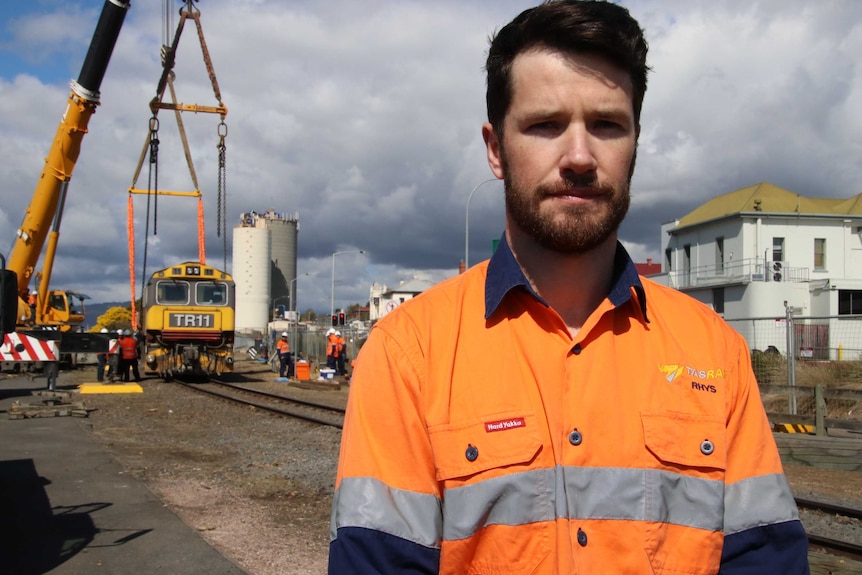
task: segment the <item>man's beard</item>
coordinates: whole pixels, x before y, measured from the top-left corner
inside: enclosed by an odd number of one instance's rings
[[[520,188],[510,176],[510,171],[506,169],[504,180],[506,208],[507,212],[517,226],[546,249],[565,254],[580,254],[585,253],[601,245],[618,229],[628,210],[630,203],[630,188],[628,181],[618,186],[598,183],[594,175],[577,176],[553,186],[544,185],[531,190]],[[562,192],[571,185],[589,188],[597,194],[586,203],[558,208],[548,218],[541,213],[541,202],[550,194]]]

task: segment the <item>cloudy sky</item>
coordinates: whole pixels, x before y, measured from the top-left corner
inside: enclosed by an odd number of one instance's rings
[[[328,310],[333,251],[367,251],[336,258],[336,307],[367,300],[372,281],[392,286],[416,276],[436,281],[456,274],[465,253],[467,195],[478,185],[469,209],[469,262],[487,258],[503,227],[502,184],[491,181],[480,130],[484,117],[484,62],[489,34],[534,2],[522,0],[203,0],[197,5],[227,113],[227,215],[231,229],[244,211],[273,209],[299,216],[298,307]],[[712,197],[763,181],[812,197],[848,197],[862,192],[862,5],[859,0],[623,0],[648,34],[651,66],[631,209],[620,235],[636,261],[660,260],[660,224],[682,216]],[[164,41],[163,0],[133,0],[101,89],[101,105],[92,118],[70,186],[52,285],[86,292],[97,302],[129,300],[126,193],[148,132],[149,108],[161,70],[159,51]],[[101,0],[30,0],[1,3],[0,25],[0,251],[8,256],[67,101],[70,80],[77,78],[102,6]],[[208,263],[231,268],[230,232],[226,257],[217,231],[217,116],[183,115],[205,204]],[[149,239],[147,271],[197,257],[196,206],[190,199],[162,197],[158,209],[158,235]],[[215,104],[192,22],[188,23],[179,46],[175,86],[181,103]],[[161,112],[159,189],[193,190],[172,115]],[[136,202],[138,254],[143,252],[146,203],[139,195]],[[146,165],[137,187],[147,188]],[[170,0],[174,14],[182,4]]]

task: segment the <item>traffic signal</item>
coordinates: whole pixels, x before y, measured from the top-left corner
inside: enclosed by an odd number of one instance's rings
[[[336,315],[332,315],[331,318],[331,323],[332,327],[337,327],[338,323],[338,316]]]
[[[340,326],[344,326],[345,324],[345,313],[341,312],[338,317],[338,322]]]

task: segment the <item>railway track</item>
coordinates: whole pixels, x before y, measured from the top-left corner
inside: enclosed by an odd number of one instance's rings
[[[821,514],[829,517],[831,523],[844,525],[848,526],[847,532],[854,530],[862,535],[862,509],[838,505],[828,502],[805,498],[796,498],[796,502],[804,521],[804,513],[812,513]],[[852,559],[858,562],[862,562],[862,544],[859,540],[853,541],[840,540],[813,531],[809,527],[808,539],[812,546],[821,548],[828,552]]]
[[[345,411],[343,407],[334,406],[310,401],[281,394],[272,393],[212,378],[208,383],[196,383],[179,381],[175,382],[197,392],[221,398],[225,400],[252,407],[282,416],[295,418],[323,425],[342,428]]]

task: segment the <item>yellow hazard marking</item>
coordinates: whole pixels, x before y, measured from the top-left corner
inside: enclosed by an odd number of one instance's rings
[[[801,433],[814,434],[815,432],[814,425],[781,423],[776,423],[774,426],[774,431],[778,432],[795,433]]]
[[[114,384],[88,383],[79,385],[79,390],[81,394],[97,394],[120,393],[142,393],[143,391],[142,387],[136,383]]]

